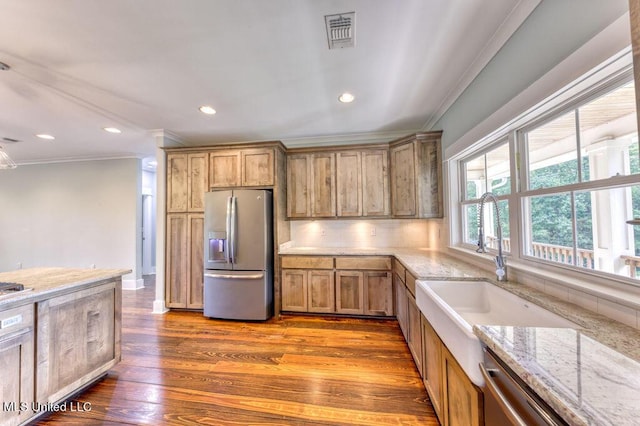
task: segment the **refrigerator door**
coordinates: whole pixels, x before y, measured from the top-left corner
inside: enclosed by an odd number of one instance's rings
[[[205,271],[204,280],[204,316],[214,318],[245,320],[266,320],[272,315],[273,307],[273,298],[270,271]]]
[[[234,270],[245,271],[264,271],[270,269],[273,262],[272,247],[273,242],[271,229],[272,219],[272,193],[264,190],[234,190],[231,208],[232,215],[230,227],[230,256],[232,260]]]
[[[228,270],[232,269],[229,246],[231,230],[230,214],[232,197],[232,191],[217,191],[205,193],[204,244],[204,269],[217,269]]]

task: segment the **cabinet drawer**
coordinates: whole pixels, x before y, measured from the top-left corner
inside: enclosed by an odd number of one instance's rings
[[[333,269],[333,257],[304,256],[281,256],[281,267],[284,269]]]
[[[393,263],[393,268],[394,272],[400,279],[403,283],[405,282],[406,278],[405,276],[406,270],[404,267],[398,260],[394,258]]]
[[[341,256],[336,258],[336,269],[341,269],[346,270],[346,269],[369,270],[391,270],[391,258],[378,256],[373,257],[369,256],[357,256],[351,257]]]
[[[34,309],[33,304],[26,305],[0,312],[0,341],[2,337],[29,327],[33,327],[34,321]]]
[[[416,278],[410,273],[406,273],[406,286],[411,294],[415,297],[415,289],[416,283],[415,285]]]

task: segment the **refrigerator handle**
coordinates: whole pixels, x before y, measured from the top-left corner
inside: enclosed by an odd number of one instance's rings
[[[226,223],[226,235],[225,246],[226,244],[225,251],[225,263],[231,263],[230,247],[231,235],[231,210],[232,198],[230,195],[227,200]]]
[[[231,200],[231,234],[230,238],[231,244],[230,253],[231,263],[236,263],[236,248],[237,242],[236,237],[236,226],[237,222],[236,213],[237,215],[236,208],[236,197],[232,195]]]

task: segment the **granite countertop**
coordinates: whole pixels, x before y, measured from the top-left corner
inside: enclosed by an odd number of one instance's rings
[[[576,329],[491,326],[473,326],[474,332],[482,342],[490,348],[525,382],[571,424],[582,425],[610,424],[614,425],[637,424],[640,417],[640,331],[606,317],[537,290],[512,281],[506,282],[497,282],[493,274],[444,253],[427,249],[387,248],[314,248],[287,248],[279,253],[286,255],[384,255],[395,256],[417,279],[452,279],[487,280],[500,287],[576,323]]]
[[[131,270],[125,269],[87,269],[52,267],[43,267],[41,268],[35,268],[23,269],[0,273],[0,282],[9,282],[23,284],[26,290],[13,294],[9,294],[0,296],[0,308],[10,305],[15,305],[26,300],[36,300],[55,292],[71,289],[89,284],[122,276],[131,272]]]

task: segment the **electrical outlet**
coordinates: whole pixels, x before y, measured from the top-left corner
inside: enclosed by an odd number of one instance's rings
[[[375,227],[371,227],[370,230],[370,236],[376,236],[376,229]]]
[[[324,228],[321,228],[320,233],[321,236],[325,236],[326,234],[326,232]]]
[[[18,262],[17,265],[17,269],[22,269],[22,262]]]

